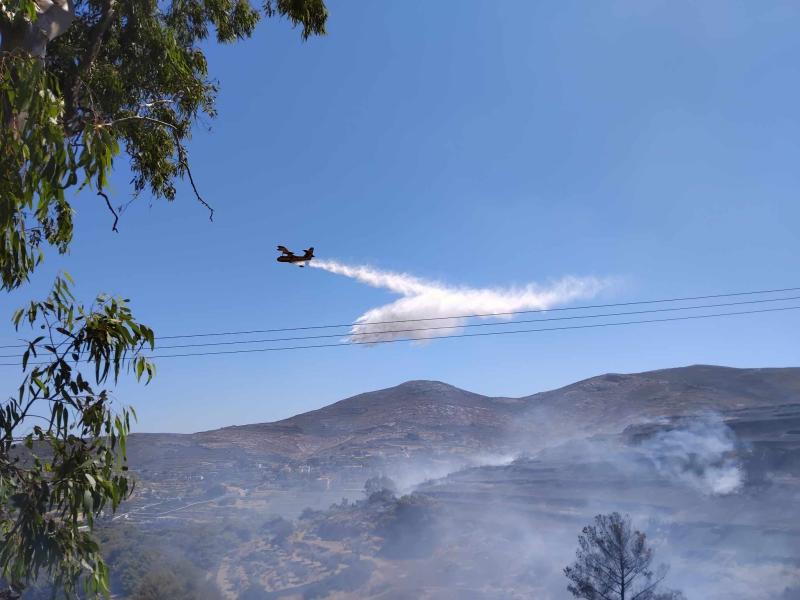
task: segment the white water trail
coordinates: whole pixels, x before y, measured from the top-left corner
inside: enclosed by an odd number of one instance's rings
[[[350,332],[350,340],[371,343],[399,339],[425,340],[457,333],[467,320],[459,315],[505,313],[524,310],[544,310],[576,300],[594,297],[609,285],[608,281],[592,277],[583,278],[568,276],[546,285],[531,283],[522,286],[481,288],[448,285],[440,282],[425,280],[406,273],[398,273],[361,265],[348,265],[329,260],[314,260],[308,266],[347,277],[375,288],[385,289],[402,297],[392,302],[372,309],[359,316]],[[483,318],[508,320],[513,315],[497,315]],[[420,319],[436,319],[431,321],[413,322]]]

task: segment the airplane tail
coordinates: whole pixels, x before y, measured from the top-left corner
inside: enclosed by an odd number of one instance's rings
[[[314,247],[309,247],[309,248],[305,250],[304,258],[306,258],[310,259],[314,257]]]

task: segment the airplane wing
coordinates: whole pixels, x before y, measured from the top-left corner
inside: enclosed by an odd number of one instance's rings
[[[292,255],[293,253],[284,246],[278,244],[277,249],[277,250],[286,255]]]

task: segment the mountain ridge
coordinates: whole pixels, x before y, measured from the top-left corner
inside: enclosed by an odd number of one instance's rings
[[[501,401],[517,402],[534,398],[546,394],[558,392],[599,380],[610,380],[622,378],[644,377],[661,373],[682,372],[698,369],[709,369],[732,372],[791,372],[800,374],[800,367],[770,367],[744,368],[705,364],[694,364],[681,367],[675,367],[639,372],[627,373],[611,372],[593,376],[550,390],[546,390],[520,396],[492,396],[478,393],[438,380],[409,380],[396,385],[360,393],[334,402],[319,408],[274,421],[229,425],[218,428],[185,434],[190,435],[202,434],[225,429],[231,429],[269,425],[284,423],[305,415],[314,414],[367,397],[392,391],[404,391],[416,388],[444,388],[472,396]],[[170,432],[163,432],[170,435],[177,435]]]
[[[485,396],[440,381],[412,380],[388,388],[362,393],[320,408],[277,421],[233,426],[191,434],[132,434],[133,456],[152,453],[147,444],[189,449],[196,447],[200,454],[244,455],[249,460],[283,461],[332,460],[351,461],[369,457],[384,460],[420,455],[465,455],[488,451],[504,451],[523,442],[526,449],[543,444],[554,435],[578,435],[619,432],[629,425],[667,417],[710,411],[718,413],[781,404],[800,403],[800,367],[741,369],[714,365],[692,365],[630,374],[609,373],[591,377],[562,387],[517,398]]]
[[[492,396],[477,393],[437,380],[409,380],[396,385],[360,393],[319,408],[294,415],[280,420],[228,426],[181,435],[201,435],[219,431],[270,426],[286,425],[300,419],[313,415],[318,416],[334,409],[344,407],[367,400],[371,402],[385,400],[388,393],[395,392],[426,392],[445,390],[494,402],[517,403],[528,402],[555,394],[596,385],[600,382],[609,382],[616,383],[637,378],[651,380],[658,375],[665,376],[664,381],[674,381],[676,374],[687,374],[701,372],[707,372],[747,375],[761,373],[777,374],[782,373],[789,373],[800,379],[800,367],[770,367],[744,368],[705,364],[694,364],[685,366],[630,373],[610,372],[590,377],[553,389],[516,397]],[[392,401],[402,401],[412,399],[408,396],[393,397]],[[800,381],[797,382],[797,393],[800,393]]]

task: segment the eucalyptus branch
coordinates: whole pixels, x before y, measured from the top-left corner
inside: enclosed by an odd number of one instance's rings
[[[97,58],[102,44],[103,39],[115,15],[116,4],[115,0],[106,0],[103,5],[102,14],[98,23],[93,27],[89,37],[89,45],[81,62],[78,74],[76,77],[71,90],[73,102],[77,101],[80,86],[84,79],[88,74]]]
[[[23,423],[28,416],[29,411],[36,402],[45,399],[39,396],[43,391],[41,387],[36,387],[32,395],[29,396],[29,401],[13,421],[15,421],[10,430],[12,432]],[[45,369],[34,368],[27,380],[34,380],[40,372],[44,373],[55,369],[60,362],[63,362],[70,350],[69,346],[59,357],[57,352],[53,352],[56,356],[55,360],[49,363],[44,363],[50,365]],[[45,314],[44,318],[47,323],[49,332],[51,335],[51,341],[53,348],[57,348],[52,340],[52,328]],[[50,422],[48,428],[49,433],[52,429],[54,416],[51,416]],[[55,389],[53,396],[62,393],[64,389]],[[63,401],[54,400],[55,403],[64,405]]]
[[[119,118],[105,123],[98,124],[97,127],[111,127],[125,122],[138,120],[155,124],[168,128],[173,132],[173,138],[178,154],[178,164],[185,172],[188,178],[194,194],[197,201],[209,211],[209,220],[213,221],[214,213],[214,209],[201,195],[195,182],[191,168],[189,164],[187,151],[179,136],[179,128],[175,125],[159,119],[145,115],[138,114]]]
[[[112,231],[118,233],[117,225],[119,220],[118,214],[115,210],[111,204],[110,200],[106,194],[102,190],[98,190],[97,194],[104,198],[107,207],[114,217],[114,221],[112,225]]]
[[[186,152],[183,146],[176,137],[176,143],[179,155],[179,162],[184,169],[188,177],[197,201],[207,208],[209,211],[209,220],[213,222],[214,210],[201,196],[195,183],[191,169],[188,162]]]
[[[76,6],[77,0],[12,1],[13,19],[0,15],[0,168],[5,218],[0,225],[0,289],[13,290],[27,283],[49,247],[66,254],[74,236],[72,192],[92,183],[113,216],[112,230],[116,232],[124,206],[115,208],[105,190],[116,157],[126,153],[130,160],[134,196],[148,187],[154,198],[174,199],[177,179],[186,177],[196,200],[214,216],[214,209],[202,196],[191,169],[186,143],[192,128],[204,115],[214,117],[217,84],[209,75],[206,54],[207,37],[212,30],[221,43],[250,37],[259,19],[259,8],[244,0],[231,9],[229,0],[208,0],[195,4],[172,0],[154,3],[102,0]],[[140,351],[155,344],[153,331],[136,321],[124,301],[104,298],[88,310],[74,302],[64,281],[58,280],[50,297],[16,313],[13,320],[40,327],[44,313],[55,330],[47,344],[36,338],[22,352],[23,384],[0,405],[0,571],[3,581],[0,597],[16,595],[17,590],[44,574],[71,598],[80,579],[88,583],[84,597],[109,596],[109,575],[97,545],[91,538],[92,521],[107,505],[114,509],[131,493],[131,482],[120,472],[133,409],[112,410],[104,384],[117,379],[123,367],[149,382],[156,368]],[[302,38],[323,33],[327,14],[323,0],[264,1],[260,13],[285,17],[302,28]],[[11,458],[7,449],[19,438],[20,420],[37,412],[46,417],[45,402],[49,404],[53,425],[36,440],[35,450],[46,449],[48,462],[10,464],[32,449],[30,434],[21,439],[27,445]],[[31,222],[20,216],[29,211]]]
[[[130,115],[125,117],[121,117],[108,122],[100,123],[96,125],[97,128],[112,127],[119,124],[130,121],[138,120],[152,123],[169,128],[173,130],[177,130],[176,126],[165,121],[161,120],[145,115],[138,115]]]

